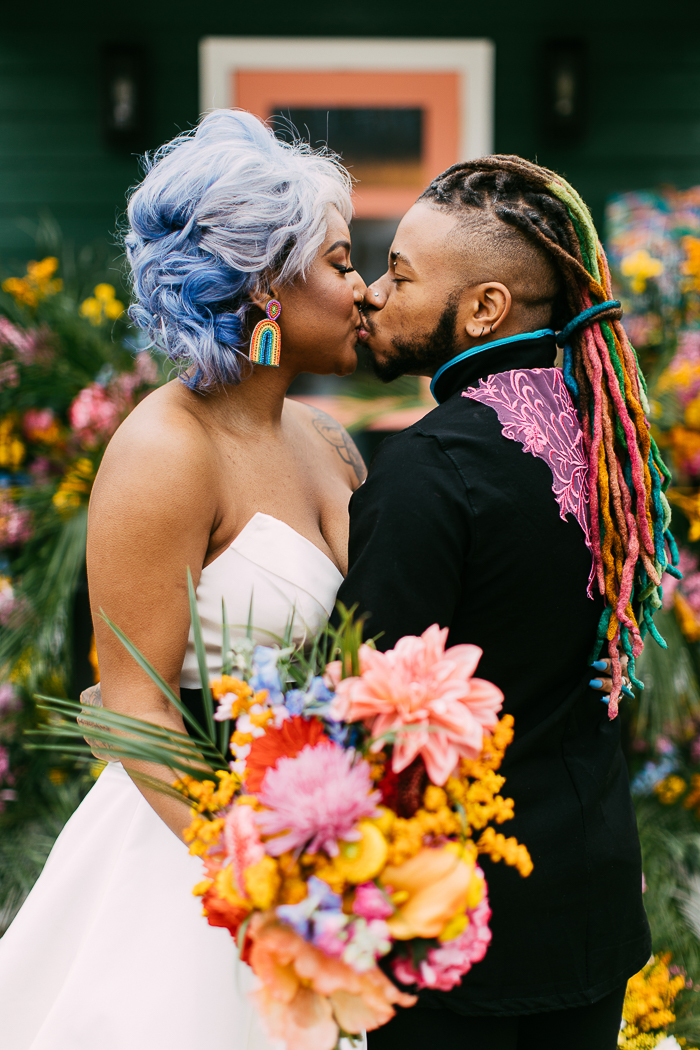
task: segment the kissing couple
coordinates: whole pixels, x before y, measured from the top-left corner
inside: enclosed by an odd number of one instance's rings
[[[484,650],[478,673],[501,688],[516,731],[502,768],[516,813],[512,831],[531,853],[535,869],[527,880],[483,858],[493,913],[490,950],[453,991],[424,990],[417,1005],[368,1035],[370,1050],[535,1050],[614,1050],[627,980],[649,959],[651,939],[643,907],[640,852],[616,712],[658,598],[668,516],[659,481],[664,469],[649,435],[644,384],[612,297],[606,259],[585,204],[562,177],[515,156],[493,156],[454,165],[433,181],[399,224],[384,275],[368,288],[351,264],[351,179],[337,159],[301,144],[285,144],[248,112],[215,111],[156,153],[130,198],[125,243],[133,280],[132,319],[171,360],[179,374],[140,403],[111,440],[96,480],[89,512],[88,569],[104,706],[183,733],[182,719],[127,653],[98,614],[103,608],[197,714],[202,702],[189,613],[186,570],[191,567],[211,675],[221,675],[221,598],[232,623],[246,624],[253,595],[256,641],[283,635],[292,611],[294,641],[301,644],[324,626],[338,599],[363,613],[380,650],[436,624],[449,630],[448,644],[474,643]],[[0,1046],[11,1050],[139,1050],[264,1050],[270,1046],[247,999],[248,971],[235,982],[236,947],[225,930],[206,926],[190,893],[200,868],[181,840],[191,817],[187,805],[134,782],[121,764],[109,764],[63,831],[39,880],[0,946]],[[334,419],[285,395],[299,373],[346,376],[356,368],[358,343],[367,347],[379,377],[429,376],[436,405],[419,423],[383,441],[367,473],[352,439]]]

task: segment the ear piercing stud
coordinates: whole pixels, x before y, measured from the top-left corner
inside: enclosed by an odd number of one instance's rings
[[[379,297],[379,293],[378,292],[374,292],[373,294],[375,298],[377,298]]]

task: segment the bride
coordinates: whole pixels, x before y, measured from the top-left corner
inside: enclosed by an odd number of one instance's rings
[[[218,111],[159,151],[130,200],[126,245],[136,299],[131,315],[178,367],[181,376],[150,395],[121,426],[106,452],[91,498],[88,540],[88,572],[105,706],[183,732],[183,721],[104,624],[100,609],[119,625],[185,700],[196,706],[198,677],[189,617],[186,570],[192,568],[211,676],[220,673],[221,597],[231,624],[246,624],[251,600],[259,642],[283,634],[291,612],[297,643],[318,630],[331,612],[347,561],[348,497],[364,478],[364,465],[347,433],[331,418],[284,397],[299,372],[346,375],[354,371],[364,285],[350,263],[350,179],[341,165],[302,146],[282,144],[259,120],[244,112]],[[137,784],[120,764],[110,764],[67,825],[24,907],[0,943],[0,1046],[5,1050],[165,1050],[179,1047],[227,1050],[268,1047],[246,995],[251,975],[237,960],[229,932],[208,926],[191,891],[202,871],[181,840],[190,815],[185,805]],[[252,332],[272,301],[280,304],[281,356],[278,367],[251,363],[248,354]]]

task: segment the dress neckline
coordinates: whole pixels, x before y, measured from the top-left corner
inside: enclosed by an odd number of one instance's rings
[[[213,566],[237,544],[251,528],[255,524],[266,522],[274,523],[286,529],[325,560],[342,580],[343,576],[334,561],[320,548],[316,544],[286,522],[274,516],[261,512],[255,512],[230,544],[211,562],[202,568],[202,573]]]

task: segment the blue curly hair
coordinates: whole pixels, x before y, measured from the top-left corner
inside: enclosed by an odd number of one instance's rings
[[[125,248],[131,269],[135,302],[129,316],[176,365],[185,384],[199,391],[239,382],[249,373],[247,315],[252,306],[251,295],[264,293],[273,281],[281,285],[304,277],[326,236],[328,206],[334,205],[348,222],[352,216],[350,176],[334,156],[301,143],[288,144],[277,139],[271,130],[253,115],[241,110],[216,110],[205,116],[193,131],[181,134],[146,159],[146,177],[130,194]]]

